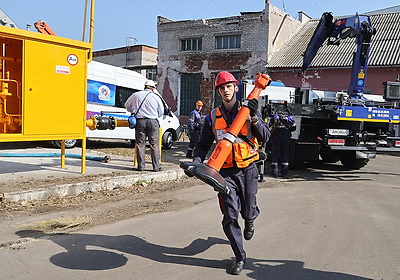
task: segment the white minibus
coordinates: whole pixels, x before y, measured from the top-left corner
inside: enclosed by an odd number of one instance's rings
[[[144,84],[147,79],[142,75],[134,71],[94,61],[88,63],[87,109],[86,119],[92,116],[112,116],[118,119],[127,119],[131,114],[124,108],[125,100],[133,93],[144,89]],[[170,149],[178,137],[180,128],[179,120],[173,113],[163,98],[158,94],[164,105],[164,115],[158,119],[162,130],[162,149]],[[91,130],[87,128],[86,135],[88,139],[116,139],[129,140],[134,144],[135,134],[134,130],[127,127],[117,127],[113,130]],[[65,140],[66,148],[73,148],[78,144],[76,139]],[[52,141],[56,147],[61,147],[61,141]]]

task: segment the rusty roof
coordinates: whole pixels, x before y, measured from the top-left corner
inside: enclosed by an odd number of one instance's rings
[[[385,12],[376,14],[370,13],[371,25],[378,31],[372,38],[371,46],[368,65],[377,67],[394,66],[400,66],[400,9],[395,12]],[[310,40],[320,19],[312,19],[306,23],[292,39],[288,43],[285,47],[273,55],[266,67],[267,69],[284,68],[299,69],[302,65],[303,54]],[[339,46],[332,45],[328,46],[324,43],[311,63],[310,67],[329,68],[343,67],[347,68],[352,66],[352,54],[356,49],[355,38],[348,38],[341,41]]]

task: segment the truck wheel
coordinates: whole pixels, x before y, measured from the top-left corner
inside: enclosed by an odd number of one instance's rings
[[[65,148],[70,149],[76,147],[78,143],[78,140],[76,139],[66,139],[65,142]],[[56,140],[52,141],[53,146],[57,148],[61,148],[61,140]]]
[[[335,163],[339,161],[339,155],[334,151],[329,148],[321,148],[320,153],[319,153],[321,158],[324,162],[331,163]]]
[[[357,159],[356,156],[356,152],[354,151],[340,151],[339,156],[341,162],[344,167],[351,169],[359,169],[363,167],[368,163],[369,159],[368,159],[361,158],[363,159]]]
[[[171,149],[173,145],[174,140],[173,135],[171,132],[167,131],[163,134],[162,139],[162,148],[166,150]]]

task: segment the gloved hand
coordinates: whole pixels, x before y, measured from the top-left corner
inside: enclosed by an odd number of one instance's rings
[[[294,118],[292,117],[294,116],[288,116],[288,118],[287,118],[289,123],[291,123],[291,124],[295,122]]]
[[[194,175],[190,172],[186,170],[184,170],[184,173],[189,177],[193,177]],[[200,163],[201,162],[199,158],[194,158],[193,161],[193,163]]]
[[[248,101],[247,107],[250,109],[250,115],[251,117],[255,116],[256,112],[258,108],[258,100],[254,98],[249,100]]]

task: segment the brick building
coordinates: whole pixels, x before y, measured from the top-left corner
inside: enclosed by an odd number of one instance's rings
[[[93,54],[93,60],[111,65],[117,66],[136,71],[150,79],[157,81],[157,56],[158,50],[154,47],[143,45],[132,45],[127,44],[127,46],[118,48],[96,51]]]
[[[295,19],[266,1],[264,10],[257,12],[243,12],[238,16],[222,18],[178,21],[173,21],[162,16],[158,16],[158,87],[163,96],[174,112],[181,116],[188,116],[196,101],[200,99],[205,103],[205,111],[209,111],[213,106],[218,105],[220,101],[214,90],[214,80],[217,73],[224,70],[232,72],[238,80],[249,79],[254,79],[257,73],[265,71],[265,66],[273,54],[285,45],[292,36],[298,31],[302,24],[301,19],[310,19],[305,14],[299,13],[299,20]]]

